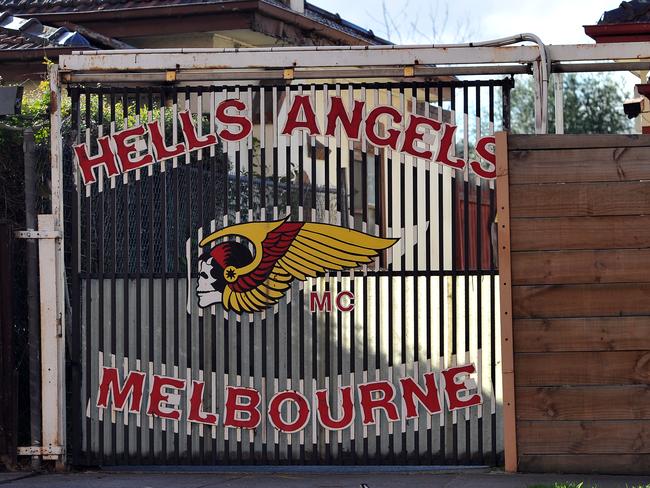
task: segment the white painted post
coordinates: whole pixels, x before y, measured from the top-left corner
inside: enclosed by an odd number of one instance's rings
[[[57,242],[57,238],[39,239],[40,308],[41,312],[41,380],[42,397],[41,401],[42,417],[42,445],[44,449],[44,459],[61,461],[60,456],[52,453],[60,451],[63,445],[64,419],[64,388],[62,374],[64,370],[60,361],[64,351],[64,341],[62,327],[62,315],[58,308],[57,291]],[[38,222],[39,232],[53,232],[58,229],[53,215],[38,215]]]
[[[41,322],[42,440],[44,451],[43,459],[57,461],[57,467],[61,467],[65,461],[65,428],[66,424],[65,405],[65,297],[64,291],[65,279],[63,245],[63,216],[61,118],[60,106],[61,94],[58,65],[52,65],[49,70],[50,78],[51,150],[51,168],[52,214],[38,216],[39,231],[51,232],[55,238],[39,240],[39,266],[40,282]]]
[[[555,130],[556,134],[564,134],[564,119],[563,115],[564,105],[563,82],[563,77],[562,73],[555,73],[554,76],[555,111]]]
[[[542,70],[542,63],[539,59],[533,63],[533,71],[535,103],[535,134],[547,134],[547,121],[548,109],[546,105],[547,101],[548,86],[547,82],[543,79]]]

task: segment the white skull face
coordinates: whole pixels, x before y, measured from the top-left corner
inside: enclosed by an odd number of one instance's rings
[[[196,290],[198,298],[198,304],[200,308],[205,308],[222,301],[222,293],[217,288],[217,279],[212,275],[213,267],[210,259],[209,261],[201,260],[200,264],[198,281]]]

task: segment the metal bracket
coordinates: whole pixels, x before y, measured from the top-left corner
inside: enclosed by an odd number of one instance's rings
[[[60,312],[56,320],[56,323],[57,337],[62,337],[63,333],[62,320]]]
[[[288,80],[293,80],[295,76],[295,72],[294,68],[287,68],[283,70],[283,79]]]
[[[16,231],[14,235],[19,239],[57,239],[62,237],[62,233],[59,231],[45,231],[27,230],[25,231]]]
[[[406,77],[413,77],[415,74],[415,68],[412,66],[405,66],[403,70],[403,76]]]
[[[176,82],[177,78],[177,72],[174,70],[167,70],[165,73],[165,81],[171,83]]]
[[[53,446],[49,447],[37,446],[25,446],[17,448],[17,456],[58,456],[63,454],[64,452],[63,446]]]

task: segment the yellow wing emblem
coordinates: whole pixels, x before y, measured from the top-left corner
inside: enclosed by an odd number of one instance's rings
[[[223,283],[222,300],[224,308],[238,313],[262,311],[278,302],[284,295],[294,279],[303,281],[328,271],[337,271],[355,268],[372,262],[379,253],[395,244],[398,239],[378,237],[354,230],[328,224],[305,222],[290,222],[286,218],[279,221],[242,223],[222,229],[206,237],[199,243],[202,247],[224,237],[239,236],[249,241],[254,246],[254,256],[243,245],[226,242],[217,245],[209,252],[218,270],[217,282]]]

